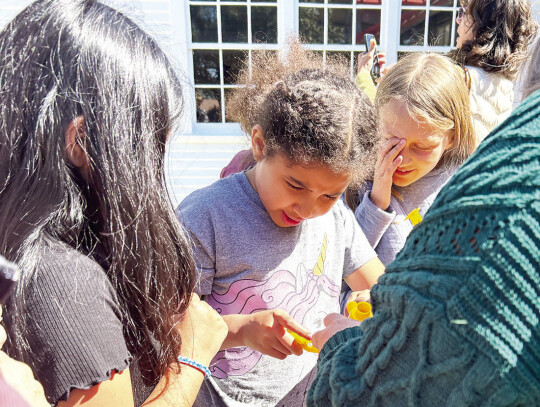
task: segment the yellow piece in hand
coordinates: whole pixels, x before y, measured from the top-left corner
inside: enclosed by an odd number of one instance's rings
[[[291,334],[295,340],[296,343],[301,346],[301,348],[308,352],[314,353],[318,353],[319,351],[320,350],[315,347],[314,347],[311,341],[303,337],[288,329],[287,328],[287,332]]]
[[[350,301],[346,306],[349,316],[349,318],[359,321],[363,321],[364,319],[369,318],[373,316],[372,309],[371,305],[367,302],[362,302],[356,303],[358,302]]]
[[[422,217],[419,212],[419,208],[415,208],[417,209],[412,210],[405,219],[406,220],[410,220],[413,226],[414,226],[422,222]]]

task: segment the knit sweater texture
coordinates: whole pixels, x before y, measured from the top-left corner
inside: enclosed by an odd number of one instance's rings
[[[443,189],[421,223],[412,231],[403,249],[372,290],[374,316],[357,327],[344,330],[330,338],[319,354],[317,375],[308,393],[307,406],[540,406],[540,90],[523,102],[507,121],[488,137]]]

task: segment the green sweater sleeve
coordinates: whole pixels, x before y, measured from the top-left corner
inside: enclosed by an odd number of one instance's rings
[[[369,71],[363,68],[355,77],[355,82],[356,86],[366,94],[373,104],[375,100],[376,92],[376,88],[374,84]]]
[[[317,374],[307,396],[307,406],[516,406],[540,405],[540,265],[540,92],[528,98],[501,127],[487,138],[441,192],[421,223],[412,231],[403,249],[372,290],[374,317],[364,322],[360,328],[351,329],[333,337],[320,352]]]

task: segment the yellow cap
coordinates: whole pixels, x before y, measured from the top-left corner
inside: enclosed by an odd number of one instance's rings
[[[372,309],[371,305],[367,302],[361,302],[357,303],[352,301],[345,306],[349,314],[349,318],[359,321],[363,321],[364,319],[369,318],[373,316]]]

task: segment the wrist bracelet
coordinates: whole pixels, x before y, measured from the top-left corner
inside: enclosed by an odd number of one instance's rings
[[[211,377],[211,373],[208,367],[196,361],[186,357],[182,356],[178,356],[177,359],[179,363],[187,365],[195,369],[200,371],[206,377],[204,378],[209,378]]]

